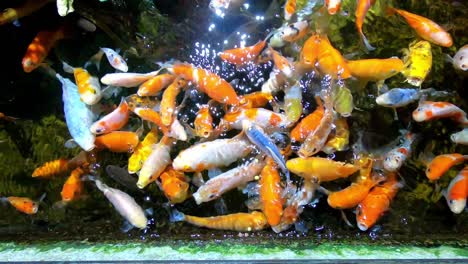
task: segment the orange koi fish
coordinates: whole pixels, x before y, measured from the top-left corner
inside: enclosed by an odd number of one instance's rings
[[[210,113],[210,109],[209,105],[202,105],[199,109],[194,121],[195,134],[200,137],[206,138],[210,137],[213,132],[213,119]]]
[[[79,91],[81,101],[88,105],[92,105],[98,102],[102,97],[100,84],[98,78],[94,77],[85,69],[80,67],[76,68],[73,67],[64,62],[63,63],[63,68],[66,72],[74,74],[76,84],[78,88],[78,93]]]
[[[299,121],[299,123],[292,129],[291,134],[291,140],[298,142],[303,142],[311,132],[315,131],[323,117],[325,109],[321,101],[320,97],[316,96],[315,98],[317,103],[317,107],[316,110]]]
[[[320,73],[325,75],[329,75],[335,79],[337,78],[346,79],[351,77],[351,73],[346,61],[338,50],[332,46],[327,36],[322,34],[319,38],[320,40],[317,45],[317,67]]]
[[[17,120],[17,118],[5,115],[4,113],[0,112],[0,120],[3,120],[7,121],[12,122],[16,120]]]
[[[149,121],[157,125],[159,129],[163,132],[164,135],[168,134],[168,129],[162,122],[161,116],[160,116],[158,112],[150,108],[140,107],[135,107],[132,111],[142,119],[145,120]]]
[[[261,174],[260,183],[260,191],[259,189],[260,196],[263,206],[262,210],[265,215],[270,226],[275,226],[279,224],[283,211],[283,202],[281,198],[282,189],[280,185],[280,177],[276,166],[274,162],[271,158],[268,158],[266,166],[262,169]]]
[[[197,85],[200,90],[205,93],[211,98],[218,102],[227,104],[232,105],[239,105],[239,98],[236,93],[233,87],[229,83],[219,76],[205,69],[199,68],[187,63],[177,63],[167,67],[168,71],[174,74],[178,75],[187,80]]]
[[[302,158],[297,158],[291,159],[286,162],[287,168],[293,173],[299,176],[309,180],[317,180],[320,182],[332,181],[341,178],[345,178],[356,172],[360,168],[355,165],[342,162],[333,161],[333,160],[325,158],[317,157]]]
[[[388,7],[386,12],[390,15],[397,13],[403,17],[407,22],[416,32],[423,39],[440,46],[446,47],[450,47],[453,45],[453,41],[451,35],[444,30],[443,28],[433,21],[427,18],[399,9]]]
[[[173,83],[166,88],[163,93],[160,106],[161,120],[162,124],[166,126],[171,125],[175,111],[176,105],[176,96],[180,93],[181,89],[185,87],[187,83],[184,79],[175,79]]]
[[[159,92],[165,88],[175,80],[176,76],[175,76],[171,74],[160,74],[148,80],[140,85],[138,90],[137,93],[139,96],[156,96]]]
[[[360,35],[364,45],[365,45],[366,49],[370,51],[374,50],[376,49],[372,46],[371,46],[364,34],[362,28],[364,21],[366,15],[369,9],[375,4],[376,0],[358,0],[357,7],[355,12],[356,20],[356,25],[358,32]]]
[[[56,160],[47,162],[41,166],[35,169],[32,174],[32,177],[41,177],[48,178],[54,175],[58,174],[62,174],[66,172],[70,169],[68,165],[68,160],[64,159],[58,159]]]
[[[229,128],[234,129],[242,130],[242,122],[245,120],[252,122],[256,124],[262,128],[267,131],[277,130],[283,128],[289,127],[292,123],[284,114],[276,113],[270,110],[262,108],[251,108],[247,109],[239,108],[235,110],[225,114],[222,121],[226,124]]]
[[[465,166],[465,168],[459,172],[457,176],[451,181],[447,189],[442,192],[445,197],[448,205],[452,212],[458,214],[464,210],[466,206],[466,202],[468,195],[468,166]]]
[[[102,134],[121,129],[121,128],[127,124],[129,117],[129,107],[127,103],[123,97],[118,107],[113,111],[94,123],[90,128],[90,131],[94,134]]]
[[[9,202],[9,203],[19,211],[26,214],[33,215],[31,214],[36,214],[38,210],[39,202],[45,197],[45,193],[39,200],[40,201],[34,201],[29,198],[25,197],[18,197],[12,196],[8,197],[0,198],[0,200]]]
[[[139,136],[135,132],[123,131],[115,131],[96,137],[95,142],[96,148],[101,149],[107,149],[112,152],[126,152],[130,153],[134,151],[139,142]]]
[[[184,221],[193,225],[201,227],[205,227],[210,229],[227,230],[231,230],[235,231],[244,232],[258,231],[263,229],[268,226],[267,220],[265,216],[262,212],[254,211],[250,213],[238,213],[226,215],[219,216],[205,217],[201,217],[186,215],[178,211],[174,210],[171,219],[174,221]]]
[[[334,15],[338,12],[339,12],[341,5],[341,0],[325,0],[325,4],[327,8],[328,12],[330,15]]]
[[[369,228],[373,226],[377,221],[389,208],[391,202],[396,195],[401,185],[397,180],[396,174],[390,173],[386,175],[387,179],[381,186],[377,186],[373,188],[362,202],[357,206],[356,213],[356,219],[358,227],[361,231],[365,231]]]
[[[240,96],[240,104],[242,108],[259,108],[263,107],[269,103],[267,102],[273,101],[273,97],[270,93],[266,93],[262,92],[258,91],[260,92],[255,92],[248,94],[247,94]]]
[[[413,111],[412,115],[414,120],[417,122],[422,122],[442,118],[450,118],[459,123],[463,125],[468,125],[468,120],[466,114],[463,110],[456,106],[450,103],[446,102],[421,101],[417,109]]]
[[[385,80],[401,72],[404,67],[404,63],[399,58],[393,57],[386,59],[366,59],[360,60],[348,61],[348,66],[350,70],[352,76],[366,81],[372,81],[376,82]]]
[[[428,165],[426,171],[426,175],[429,180],[434,181],[440,179],[451,167],[461,163],[468,159],[468,155],[464,155],[457,153],[451,154],[444,154],[436,156]]]
[[[287,1],[284,8],[284,16],[285,20],[289,21],[294,13],[295,13],[296,9],[296,0],[287,0]]]
[[[240,66],[256,60],[258,56],[265,47],[267,41],[263,40],[251,46],[226,50],[220,53],[219,56],[222,60],[228,62],[237,66]]]
[[[180,203],[184,201],[188,198],[189,194],[189,185],[185,177],[184,173],[173,170],[172,166],[168,166],[165,170],[160,176],[161,182],[161,187],[165,195],[169,200],[173,204]]]
[[[0,26],[5,24],[10,23],[23,17],[24,17],[28,16],[37,11],[47,4],[48,3],[52,1],[53,0],[30,0],[25,2],[22,6],[14,8],[8,8],[4,10],[2,14],[0,14]]]
[[[69,177],[64,184],[61,193],[62,201],[65,202],[69,202],[77,200],[81,196],[83,189],[84,186],[81,177],[85,172],[84,170],[79,167],[78,167],[72,171]]]
[[[50,51],[55,45],[58,41],[65,38],[65,27],[61,27],[55,31],[43,31],[39,32],[28,47],[24,56],[22,60],[22,65],[24,72],[28,73],[36,69],[44,60],[47,56]]]

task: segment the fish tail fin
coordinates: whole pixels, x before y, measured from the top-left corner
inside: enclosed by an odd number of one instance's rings
[[[172,209],[171,213],[170,214],[170,222],[177,222],[184,221],[185,219],[185,215],[181,212],[176,209]]]
[[[361,40],[363,44],[367,50],[368,51],[372,51],[376,49],[376,48],[371,45],[370,44],[368,40],[362,31],[361,29],[360,32],[359,31],[361,38]]]
[[[68,73],[73,74],[74,70],[74,68],[70,65],[64,61],[62,61],[63,66],[63,70]]]
[[[87,67],[94,64],[97,70],[100,71],[100,63],[104,54],[104,51],[101,49],[99,49],[99,51],[97,53],[90,57],[90,59],[84,64],[84,68],[88,68]]]

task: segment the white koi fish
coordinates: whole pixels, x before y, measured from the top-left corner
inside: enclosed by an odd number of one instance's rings
[[[128,67],[125,60],[118,54],[118,51],[114,51],[113,49],[107,48],[100,48],[101,51],[103,51],[107,58],[107,59],[112,67],[117,70],[124,72],[126,72],[128,71]]]

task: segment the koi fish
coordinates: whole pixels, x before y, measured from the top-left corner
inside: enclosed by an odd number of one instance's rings
[[[95,136],[91,133],[90,128],[94,122],[95,116],[91,110],[81,101],[77,86],[68,79],[56,73],[56,76],[62,84],[64,108],[65,118],[68,129],[71,135],[77,144],[86,151],[90,151],[94,148]]]
[[[316,96],[315,99],[316,99],[317,107],[313,112],[302,119],[299,122],[292,130],[290,135],[293,142],[303,142],[311,132],[315,131],[323,117],[325,109],[319,96]]]
[[[235,231],[244,232],[258,231],[263,229],[268,226],[267,220],[265,216],[262,212],[256,211],[249,213],[238,213],[226,215],[207,217],[201,217],[186,215],[174,209],[171,216],[172,221],[184,221],[190,224],[211,229],[226,230],[231,230]]]
[[[316,62],[317,68],[321,74],[325,75],[329,75],[335,79],[339,78],[343,79],[347,79],[351,77],[352,73],[346,61],[338,50],[332,46],[327,36],[325,35],[319,35],[318,37],[319,39],[316,50],[317,58]]]
[[[41,166],[35,169],[32,174],[32,177],[41,177],[48,178],[54,175],[61,174],[65,173],[66,172],[70,169],[68,165],[68,160],[64,159],[58,159],[56,160],[47,162]]]
[[[177,118],[173,118],[175,119],[173,120],[170,128],[170,132],[166,135],[169,137],[171,137],[181,141],[187,141],[188,137],[188,136],[183,125],[181,124]]]
[[[422,41],[415,41],[410,44],[409,50],[405,50],[405,57],[403,60],[406,67],[401,72],[407,79],[406,81],[412,85],[416,86],[420,86],[430,72],[432,65],[432,57],[431,46],[429,42],[421,40]]]
[[[406,106],[420,99],[423,95],[432,94],[438,94],[433,88],[424,89],[402,88],[394,88],[376,98],[376,103],[381,106],[395,108]],[[446,92],[441,92],[444,93]]]
[[[335,89],[332,90],[333,108],[334,106],[335,111],[341,115],[343,117],[350,117],[354,108],[353,96],[351,92],[351,90],[344,86],[340,86]]]
[[[468,155],[464,155],[457,153],[451,154],[445,154],[439,155],[432,159],[428,165],[427,164],[426,175],[429,180],[434,181],[439,179],[452,167],[463,162],[468,159]]]
[[[108,48],[100,48],[101,52],[102,50],[106,56],[107,59],[111,66],[115,69],[123,72],[127,72],[128,71],[128,67],[126,62],[117,52],[112,49]]]
[[[239,98],[236,93],[233,87],[229,83],[219,76],[205,69],[199,68],[187,63],[176,63],[166,67],[170,73],[178,75],[183,78],[195,84],[201,91],[205,93],[211,98],[216,101],[221,103],[225,103],[231,105],[239,105]]]
[[[309,27],[309,23],[306,19],[292,24],[286,25],[278,29],[272,36],[269,40],[269,46],[275,48],[279,48],[284,46],[288,43],[292,43],[297,41],[302,38],[307,34]]]
[[[70,73],[74,74],[75,80],[77,85],[81,100],[88,105],[93,105],[97,103],[102,97],[100,84],[98,78],[94,77],[86,70],[82,68],[75,68],[71,66],[64,62],[63,63],[63,67],[64,71]]]
[[[382,185],[376,186],[373,188],[362,202],[360,202],[356,209],[356,219],[357,225],[361,231],[365,231],[372,227],[385,212],[389,209],[391,201],[393,200],[401,186],[401,185],[397,180],[395,173],[390,173],[386,175],[387,179]]]
[[[143,74],[144,73],[130,73],[126,72],[122,73],[109,73],[103,76],[100,81],[105,85],[122,87],[129,88],[135,87],[138,86],[148,80],[159,74],[159,70],[155,71]]]
[[[325,0],[325,4],[327,8],[328,12],[330,15],[334,15],[338,12],[339,12],[341,5],[341,0]]]
[[[157,125],[159,129],[163,132],[164,135],[167,135],[169,131],[167,127],[162,123],[162,121],[161,117],[159,113],[153,109],[144,107],[135,107],[135,108],[131,110],[142,119],[153,123]]]
[[[138,178],[137,187],[141,189],[145,188],[149,184],[157,180],[160,175],[171,162],[170,152],[172,148],[174,141],[172,138],[167,137],[163,137],[158,144],[154,145],[152,149],[151,153],[144,162],[143,164]]]
[[[284,96],[284,109],[286,116],[291,123],[296,123],[300,118],[302,114],[303,105],[302,104],[302,88],[299,82],[296,82],[296,84],[286,88],[284,91],[285,95]]]
[[[450,118],[459,123],[463,125],[468,125],[468,120],[464,111],[458,107],[450,103],[446,102],[421,101],[417,109],[413,111],[412,115],[413,119],[417,122],[421,122],[428,121],[435,119],[444,118]]]
[[[38,201],[35,201],[29,198],[25,197],[15,197],[17,196],[4,197],[0,198],[1,201],[5,201],[11,204],[17,210],[21,212],[29,215],[36,214],[38,210],[39,204],[45,197],[44,193],[39,199]]]
[[[155,96],[161,91],[169,85],[175,80],[176,76],[175,76],[171,74],[161,74],[156,76],[155,76],[141,84],[138,89],[137,94],[140,96]]]
[[[262,202],[262,210],[265,215],[270,226],[275,226],[279,224],[283,211],[283,202],[281,197],[282,189],[280,185],[280,176],[277,170],[276,166],[270,157],[267,161],[266,165],[261,171],[261,175],[259,183],[260,187],[259,194],[260,192],[260,198]]]
[[[195,133],[198,137],[206,138],[210,137],[213,132],[213,119],[210,113],[209,106],[210,105],[202,105],[199,109],[194,121]]]
[[[98,189],[102,192],[117,211],[118,213],[132,225],[140,229],[145,229],[148,221],[143,210],[130,195],[120,190],[110,187],[103,183],[98,179],[93,178],[89,176],[89,179],[94,181]]]
[[[113,111],[94,123],[90,128],[90,130],[93,134],[97,134],[97,135],[111,132],[120,129],[127,124],[129,117],[129,108],[127,103],[123,97],[118,107]]]
[[[356,20],[355,21],[357,29],[363,43],[366,48],[366,49],[370,51],[375,50],[375,47],[371,46],[363,32],[362,28],[364,23],[364,20],[366,16],[369,9],[375,4],[376,0],[358,0],[357,5],[357,7],[355,13]]]
[[[279,70],[288,78],[292,78],[293,76],[294,71],[294,67],[290,61],[286,58],[281,55],[281,54],[270,47],[269,51],[272,55],[275,67]]]
[[[26,1],[23,5],[15,8],[8,8],[3,11],[0,15],[0,26],[5,24],[10,23],[21,18],[28,16],[37,11],[47,4],[53,0],[29,0],[31,1]]]
[[[361,79],[365,81],[372,81],[376,82],[383,81],[401,72],[404,68],[404,63],[399,58],[394,57],[386,59],[374,59],[352,60],[348,61],[348,66],[350,70],[352,76]]]
[[[287,0],[284,9],[284,17],[286,21],[289,21],[294,14],[296,10],[296,0]]]
[[[139,171],[147,158],[151,154],[152,150],[152,146],[157,143],[159,138],[157,129],[153,128],[148,133],[145,137],[144,140],[139,143],[135,150],[129,158],[128,165],[128,172],[133,174]]]
[[[269,76],[268,80],[262,84],[261,92],[267,94],[275,94],[280,91],[288,85],[288,82],[286,77],[282,72],[276,71],[272,71]]]
[[[258,56],[265,47],[267,42],[263,40],[251,46],[232,49],[223,51],[224,52],[219,53],[219,56],[222,60],[235,65],[240,66],[256,60]]]
[[[408,12],[404,10],[388,7],[387,12],[388,15],[392,15],[396,13],[403,17],[407,22],[416,32],[423,39],[440,46],[447,47],[451,47],[453,43],[452,38],[444,29],[433,21],[427,18]]]
[[[468,166],[465,166],[465,168],[461,170],[458,174],[450,183],[447,189],[442,192],[447,201],[448,206],[453,213],[458,214],[464,210],[466,206],[466,202],[468,195]]]
[[[28,47],[24,56],[22,60],[22,65],[24,72],[28,73],[34,70],[40,66],[48,55],[50,51],[56,44],[60,40],[66,37],[65,31],[65,27],[61,27],[55,31],[43,31],[39,32]]]
[[[247,94],[240,96],[240,106],[243,108],[261,108],[267,105],[269,102],[274,100],[273,96],[269,93],[261,92],[255,92],[248,94]]]
[[[186,81],[182,79],[175,79],[173,83],[166,88],[163,93],[160,106],[161,120],[162,124],[166,126],[171,125],[175,111],[176,105],[176,96],[180,93],[181,89],[188,85]]]
[[[198,189],[193,195],[193,197],[196,203],[199,204],[213,200],[219,198],[223,194],[230,190],[254,180],[255,176],[257,176],[265,165],[263,161],[257,159],[245,165],[242,165],[230,170],[223,173],[209,180]]]
[[[181,203],[187,199],[189,195],[189,185],[185,177],[184,173],[173,170],[172,166],[168,166],[165,170],[160,176],[161,182],[161,187],[165,195],[169,200],[172,204]]]
[[[290,159],[286,163],[287,168],[293,173],[308,180],[312,180],[316,179],[320,182],[324,182],[331,181],[341,178],[345,178],[356,172],[359,168],[355,165],[342,162],[334,161],[330,159],[318,157],[314,157],[302,158],[298,158]]]
[[[394,172],[398,171],[406,160],[411,154],[412,150],[412,146],[418,137],[416,133],[406,132],[404,140],[401,145],[391,150],[386,154],[385,154],[383,163],[384,169],[390,172]]]
[[[466,44],[457,51],[457,52],[453,57],[453,58],[448,55],[446,55],[446,60],[451,63],[455,69],[460,71],[467,72],[468,68],[468,44]]]
[[[261,127],[266,131],[272,131],[288,127],[293,123],[285,115],[278,113],[262,108],[251,108],[249,109],[239,108],[235,110],[225,114],[222,120],[229,128],[234,129],[242,130],[242,122],[246,120],[254,123]]]
[[[95,144],[97,149],[107,149],[112,152],[125,152],[130,153],[134,151],[137,146],[139,142],[139,137],[137,133],[128,131],[115,131],[96,137]]]
[[[19,118],[17,118],[5,115],[4,113],[0,112],[0,120],[4,120],[9,122],[13,122]]]
[[[194,145],[180,152],[173,162],[173,166],[175,170],[187,172],[196,172],[217,167],[226,166],[243,157],[244,157],[252,151],[253,147],[247,139],[239,137],[235,137],[230,139],[217,139],[213,141],[197,144]]]
[[[286,167],[286,163],[278,148],[264,131],[258,126],[251,122],[247,121],[243,121],[243,131],[252,143],[257,146],[260,150],[272,158],[276,162],[283,172],[287,178],[287,182],[290,182],[290,177],[288,169]]]
[[[64,184],[61,192],[62,202],[68,203],[69,202],[79,199],[83,191],[84,186],[83,185],[83,181],[82,183],[81,177],[85,172],[82,168],[78,167],[77,168],[73,170],[68,178]]]
[[[105,169],[107,175],[110,176],[113,180],[117,182],[121,185],[125,187],[129,190],[134,192],[139,191],[140,191],[136,186],[137,180],[136,178],[131,176],[126,169],[113,165],[107,165]]]
[[[335,132],[333,136],[329,138],[322,150],[324,153],[331,154],[337,151],[343,151],[347,149],[348,148],[350,131],[347,122],[345,118],[339,118],[334,121],[335,127]]]
[[[468,128],[464,128],[463,130],[453,134],[450,137],[451,141],[457,144],[468,145]]]

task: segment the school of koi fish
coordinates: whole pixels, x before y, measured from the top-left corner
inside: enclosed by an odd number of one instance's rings
[[[284,6],[284,24],[253,45],[225,50],[217,54],[221,60],[241,70],[247,67],[261,67],[262,63],[273,62],[274,68],[259,91],[240,95],[236,92],[235,83],[230,83],[214,72],[190,63],[175,61],[161,62],[153,71],[146,73],[131,72],[124,57],[112,48],[102,48],[82,67],[63,62],[64,74],[54,73],[62,87],[65,119],[71,138],[66,147],[78,147],[83,150],[75,157],[63,157],[46,163],[32,171],[32,177],[42,181],[68,173],[57,206],[82,199],[84,185],[92,183],[100,190],[121,216],[133,227],[144,230],[148,224],[148,215],[129,193],[107,186],[102,179],[109,176],[130,191],[144,193],[147,185],[156,184],[167,198],[170,221],[183,221],[196,226],[219,230],[254,231],[270,228],[277,233],[290,229],[300,218],[305,206],[309,204],[320,194],[326,196],[329,207],[337,210],[356,209],[355,225],[364,232],[375,225],[390,206],[404,184],[397,173],[411,155],[421,137],[409,127],[393,145],[384,147],[378,153],[366,151],[359,140],[350,147],[350,132],[347,119],[354,114],[353,95],[346,85],[348,80],[358,80],[364,88],[369,81],[378,87],[377,106],[395,109],[395,120],[399,118],[396,109],[420,102],[412,114],[412,122],[425,122],[445,118],[453,120],[462,128],[449,137],[453,144],[468,145],[468,120],[465,112],[456,105],[434,99],[446,97],[449,93],[432,88],[420,89],[431,69],[432,63],[431,45],[452,47],[452,36],[434,21],[407,11],[388,6],[386,10],[389,16],[399,14],[418,37],[410,43],[403,60],[396,57],[354,60],[346,59],[327,37],[327,31],[317,22],[297,13],[295,0],[287,0]],[[245,202],[248,212],[206,217],[187,215],[177,210],[175,205],[193,198],[197,205],[215,200],[222,201],[224,194],[238,188],[249,198]],[[44,60],[57,41],[64,39],[66,29],[62,27],[54,32],[39,32],[27,49],[22,62],[24,72],[30,72],[44,66]],[[453,178],[443,194],[451,211],[457,215],[465,211],[468,192],[468,164]],[[436,182],[453,167],[467,162],[468,156],[462,153],[447,153],[433,157],[426,157],[426,175],[429,181]],[[367,12],[375,5],[376,0],[357,0],[356,27],[364,49],[371,53],[375,49],[364,35],[363,26]],[[125,153],[129,156],[127,168],[110,165],[100,175],[98,153],[104,151]],[[47,1],[28,1],[24,8],[10,9],[1,15],[0,26],[40,9]],[[1,199],[25,214],[36,214],[43,196],[37,200],[24,197],[9,196]],[[196,105],[194,121],[181,120],[179,114],[187,108],[186,102],[194,90],[209,96],[209,102]],[[211,0],[209,7],[218,15],[242,7],[244,0]],[[468,45],[464,45],[449,61],[461,75],[468,73]],[[323,7],[316,11],[322,16],[334,16],[340,13],[341,0],[325,0]],[[104,56],[116,72],[96,77],[85,68],[99,66]],[[384,81],[398,74],[404,75],[410,87],[387,88]],[[322,183],[353,178],[351,184],[339,190],[327,190]],[[101,98],[121,97],[119,105],[110,110],[100,105]],[[283,47],[297,47],[293,60],[282,55]],[[344,151],[352,153],[352,158],[339,161],[333,153]],[[16,123],[16,118],[0,113],[0,120]],[[131,89],[135,93],[125,97],[117,96],[123,89]],[[304,104],[316,105],[315,110],[309,113],[304,111]],[[303,95],[307,91],[316,102],[305,102]],[[136,130],[131,124],[141,124]],[[345,222],[351,225],[343,212]]]

